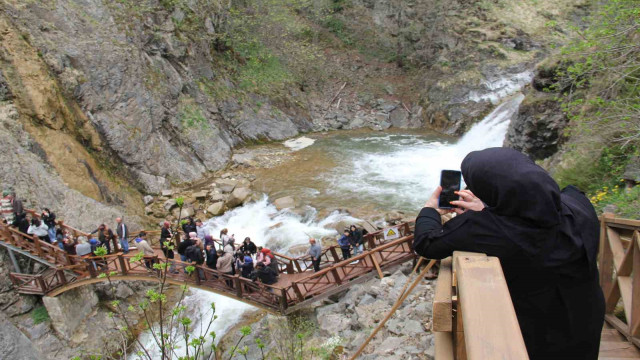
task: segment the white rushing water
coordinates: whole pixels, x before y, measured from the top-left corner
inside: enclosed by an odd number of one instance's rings
[[[374,136],[350,137],[339,144],[331,143],[324,145],[337,150],[334,155],[340,157],[345,162],[330,173],[317,175],[329,179],[331,186],[324,190],[346,200],[347,195],[366,198],[373,202],[380,201],[391,207],[418,209],[439,183],[440,171],[444,169],[459,169],[462,159],[471,151],[502,145],[510,121],[525,96],[518,94],[506,100],[484,119],[475,125],[458,141],[452,142],[408,134],[378,134]],[[245,237],[249,237],[259,246],[266,246],[276,251],[285,253],[294,246],[306,244],[309,237],[321,238],[338,234],[331,226],[341,221],[356,220],[345,214],[334,212],[324,219],[317,219],[315,210],[310,208],[304,216],[286,211],[278,211],[265,197],[261,200],[235,209],[206,222],[207,232],[217,238],[222,228],[229,228],[229,234],[235,234],[236,243],[242,242]],[[196,321],[194,335],[200,334],[202,325],[199,321],[206,321],[210,315],[210,303],[215,303],[218,317],[211,329],[221,336],[240,320],[243,314],[253,307],[234,300],[193,288],[190,295],[185,299],[189,316]],[[144,334],[141,340],[150,348],[153,342],[149,334]],[[320,146],[306,140],[304,146]],[[289,145],[296,150],[303,142]]]
[[[480,122],[476,124],[461,138],[455,142],[440,141],[417,136],[397,135],[391,134],[375,137],[363,137],[350,139],[357,142],[374,143],[378,142],[387,149],[382,152],[364,153],[359,148],[346,165],[337,169],[332,179],[331,190],[338,196],[348,193],[375,201],[384,201],[395,208],[406,209],[416,209],[424,202],[439,183],[440,171],[444,169],[459,170],[462,159],[471,151],[502,146],[509,123],[524,97],[521,93],[504,102]]]

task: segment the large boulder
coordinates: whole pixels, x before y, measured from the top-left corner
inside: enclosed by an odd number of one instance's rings
[[[55,330],[65,338],[70,338],[78,327],[94,309],[98,303],[98,297],[91,287],[87,286],[83,286],[68,291],[56,297],[50,297],[46,296],[42,298],[44,304],[51,319],[51,323]]]
[[[293,208],[297,205],[294,198],[290,196],[286,196],[286,197],[279,198],[274,201],[274,203],[275,207],[279,210],[287,209],[288,208]]]
[[[233,191],[226,202],[226,205],[231,208],[238,206],[242,204],[249,199],[252,193],[250,189],[245,187],[240,187],[242,188],[237,188],[233,190]]]
[[[175,199],[169,199],[164,202],[163,206],[166,211],[169,211],[176,207],[177,207],[177,203]]]
[[[34,346],[33,344],[4,314],[0,313],[0,353],[3,358],[4,359],[36,360],[45,358]]]
[[[207,213],[212,216],[218,216],[224,213],[224,202],[216,202],[208,207],[207,209]]]
[[[626,167],[623,175],[623,179],[627,181],[636,183],[640,183],[640,157],[634,156],[628,163]]]

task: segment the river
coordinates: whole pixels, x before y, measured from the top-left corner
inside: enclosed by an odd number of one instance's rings
[[[348,213],[336,209],[346,209],[355,216],[362,216],[399,209],[414,216],[436,186],[442,169],[459,169],[463,157],[471,151],[502,145],[510,121],[524,98],[520,93],[507,98],[480,122],[476,124],[460,139],[427,132],[395,131],[384,132],[356,131],[310,135],[314,143],[297,151],[290,161],[258,172],[254,187],[266,193],[261,200],[228,212],[207,222],[208,231],[217,237],[221,229],[226,227],[240,241],[248,236],[258,245],[265,245],[277,251],[285,253],[294,246],[305,244],[310,236],[321,238],[338,234],[330,225],[342,220],[352,219]],[[221,336],[253,308],[243,303],[193,288],[185,300],[189,313],[195,321],[194,328],[199,333],[200,321],[209,318],[211,301],[215,303],[218,317],[211,329]],[[305,214],[277,210],[268,200],[290,194],[303,204],[307,204]],[[151,340],[149,334],[143,334],[142,342],[150,344]]]

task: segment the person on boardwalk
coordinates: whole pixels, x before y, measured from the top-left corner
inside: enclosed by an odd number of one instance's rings
[[[203,223],[200,219],[196,219],[195,221],[196,229],[196,233],[198,238],[202,240],[204,240],[207,235],[205,229],[205,227]]]
[[[52,244],[56,242],[56,215],[47,208],[44,208],[41,214],[41,220],[46,224],[48,228],[48,232],[49,242],[52,243]]]
[[[456,250],[482,253],[499,258],[530,359],[580,359],[597,360],[605,311],[603,294],[599,284],[596,262],[599,240],[599,223],[595,210],[585,195],[572,185],[561,190],[547,172],[517,150],[503,148],[492,148],[468,154],[462,163],[462,174],[469,189],[458,192],[460,200],[451,202],[455,207],[456,217],[442,225],[440,216],[448,211],[437,208],[441,187],[437,188],[417,217],[413,246],[419,255],[432,259],[440,259],[450,256]]]
[[[233,262],[233,254],[225,252],[218,250],[217,270],[222,273],[229,275],[234,275],[232,264]],[[232,288],[233,286],[233,280],[225,280],[227,285]]]
[[[251,256],[255,256],[257,252],[257,248],[255,244],[256,243],[253,243],[249,237],[246,237],[243,242],[241,247],[240,248],[243,254],[249,253]]]
[[[79,237],[77,240],[77,245],[76,243],[75,249],[76,255],[84,257],[88,256],[92,254],[92,248],[90,243],[88,243],[84,237]]]
[[[269,285],[275,284],[277,281],[277,273],[273,271],[270,267],[266,266],[262,263],[257,263],[256,268],[249,277],[254,281],[258,280],[263,283]]]
[[[221,249],[224,249],[228,242],[231,237],[228,234],[228,230],[227,228],[223,228],[220,232]]]
[[[39,219],[34,217],[31,221],[31,223],[27,230],[27,234],[33,235],[43,241],[49,242],[48,226],[44,222]]]
[[[205,247],[206,263],[208,267],[215,270],[217,269],[217,265],[218,255],[214,245],[212,243],[205,245]]]
[[[240,269],[241,276],[246,278],[250,278],[251,273],[253,272],[254,268],[253,260],[251,256],[245,256],[241,259],[239,258],[236,263],[236,268]]]
[[[15,216],[17,216],[25,214],[24,208],[23,205],[23,201],[17,197],[17,196],[14,190],[11,194],[12,202],[12,207],[14,215]]]
[[[311,257],[313,267],[315,272],[321,271],[320,270],[320,265],[322,250],[321,245],[317,244],[315,239],[311,238],[310,240],[309,238],[310,247],[308,250],[307,254]]]
[[[363,235],[362,230],[358,229],[355,224],[352,224],[349,229],[349,233],[350,243],[352,244],[353,250],[353,255],[356,256],[361,253],[363,252]]]
[[[129,234],[127,225],[124,223],[121,217],[117,217],[119,218],[116,218],[116,232],[119,242],[120,246],[123,251],[124,255],[129,253],[129,249],[128,238]]]
[[[258,261],[263,263],[264,265],[270,267],[275,273],[277,277],[279,272],[278,269],[278,262],[276,258],[272,253],[270,249],[266,248],[262,248],[261,250],[262,258],[258,260]]]
[[[351,256],[350,249],[351,245],[349,239],[349,229],[345,227],[343,234],[337,241],[337,242],[341,249],[343,257],[343,260],[349,259]]]
[[[190,233],[193,232],[197,234],[197,228],[193,218],[191,217],[186,218],[188,219],[183,220],[182,228],[186,236],[189,236]]]
[[[203,265],[204,263],[203,250],[201,246],[203,242],[199,238],[195,237],[193,243],[193,244],[186,248],[185,253],[188,260],[196,265]],[[202,281],[205,279],[203,270],[201,268],[197,268],[198,275]]]
[[[165,257],[170,264],[168,271],[171,273],[178,273],[175,267],[175,262],[170,260],[173,260],[175,256],[174,252],[172,248],[170,248],[173,244],[172,240],[173,238],[173,233],[171,228],[171,224],[167,221],[164,221],[161,230],[160,239],[160,243],[161,249]]]
[[[14,220],[13,203],[13,199],[10,190],[3,190],[3,196],[0,202],[0,213],[3,218],[7,224],[13,224]]]
[[[155,259],[155,252],[151,246],[150,246],[146,240],[146,236],[147,236],[146,232],[142,231],[135,240],[136,246],[138,250],[143,252],[145,261],[145,265],[147,269],[152,270]]]

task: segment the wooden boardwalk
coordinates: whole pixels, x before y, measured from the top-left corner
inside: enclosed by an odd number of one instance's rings
[[[187,275],[182,269],[193,264],[170,260],[179,271],[175,274],[168,271],[149,270],[144,262],[167,262],[159,248],[159,244],[155,243],[156,256],[147,256],[141,261],[134,261],[137,250],[132,242],[130,254],[115,253],[101,257],[83,257],[70,255],[56,246],[23,233],[12,227],[0,224],[0,245],[48,265],[50,269],[40,274],[29,274],[11,273],[11,280],[21,293],[54,296],[77,287],[99,282],[122,280],[164,281],[173,284],[184,284],[226,296],[264,309],[273,313],[287,314],[308,304],[345,290],[351,286],[375,276],[383,277],[383,270],[415,258],[411,248],[412,239],[411,226],[407,223],[396,226],[401,238],[393,241],[385,241],[381,231],[365,235],[364,253],[344,261],[340,258],[337,245],[323,248],[321,259],[321,270],[314,273],[309,256],[294,258],[274,253],[278,260],[279,278],[277,283],[268,285],[235,275],[224,274],[204,266],[196,266],[196,271]],[[89,236],[80,231],[59,223],[75,236]],[[117,243],[111,247],[117,249]]]

